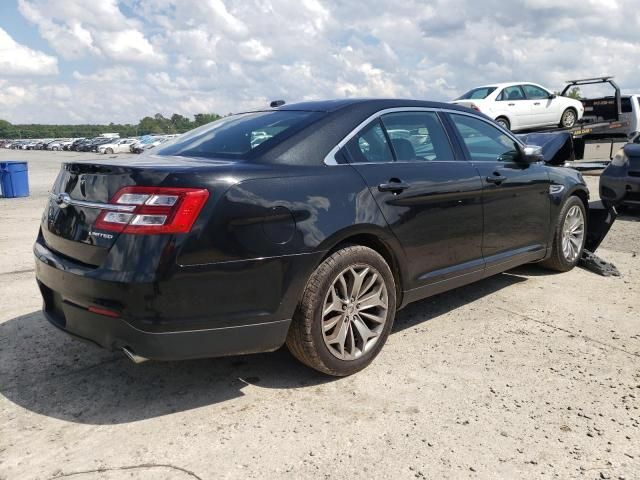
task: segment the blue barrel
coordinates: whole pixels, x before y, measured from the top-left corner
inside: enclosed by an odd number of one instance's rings
[[[27,162],[13,161],[8,161],[6,162],[0,162],[0,184],[2,191],[2,196],[7,198],[24,197],[29,196],[28,167]]]

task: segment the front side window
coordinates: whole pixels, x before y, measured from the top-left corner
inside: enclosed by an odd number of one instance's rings
[[[472,161],[497,162],[495,161],[510,162],[516,161],[520,155],[518,145],[515,141],[505,134],[499,129],[482,120],[469,116],[454,114],[450,114],[456,128],[461,136]]]
[[[371,123],[359,132],[347,143],[346,147],[351,163],[382,163],[395,161],[386,136],[379,119],[378,118]]]
[[[531,100],[542,99],[548,99],[550,93],[541,88],[533,85],[523,85],[523,89],[527,98]]]
[[[512,87],[507,87],[502,90],[497,99],[499,101],[509,101],[524,100],[524,94],[520,86],[510,86]]]
[[[400,112],[387,114],[381,117],[391,143],[397,161],[447,161],[455,159],[446,133],[436,113],[432,112]]]
[[[255,112],[235,115],[223,118],[198,128],[178,137],[172,142],[157,150],[157,154],[207,158],[238,158],[250,154],[260,146],[264,152],[265,147],[272,146],[285,137],[309,125],[322,115],[321,113],[305,111],[298,111],[276,110],[277,111]]]

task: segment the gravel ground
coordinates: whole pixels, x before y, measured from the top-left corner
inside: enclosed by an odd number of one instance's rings
[[[132,364],[119,353],[109,353],[71,339],[48,324],[39,312],[40,300],[34,280],[31,248],[49,188],[62,160],[89,158],[95,155],[60,152],[20,152],[0,150],[0,159],[28,159],[33,196],[27,199],[0,199],[0,375],[0,479],[43,479],[68,477],[79,480],[115,479],[322,478],[525,478],[640,479],[640,214],[620,217],[598,254],[616,265],[623,276],[604,278],[579,268],[565,274],[552,274],[534,266],[526,266],[412,305],[398,314],[394,331],[378,359],[363,372],[345,379],[330,379],[298,364],[285,349],[269,354],[185,362]],[[597,177],[587,177],[593,192],[597,192]]]

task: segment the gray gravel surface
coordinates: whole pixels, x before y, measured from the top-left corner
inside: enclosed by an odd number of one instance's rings
[[[378,359],[364,371],[347,379],[331,379],[299,365],[285,349],[269,354],[185,362],[134,365],[118,353],[110,353],[73,340],[47,324],[39,312],[40,300],[34,279],[31,249],[47,194],[62,160],[96,157],[92,155],[61,152],[20,152],[0,150],[0,159],[28,159],[33,195],[27,199],[0,199],[0,479],[72,478],[77,480],[118,479],[317,478],[518,478],[640,479],[640,214],[620,217],[598,254],[618,267],[623,277],[604,278],[579,268],[565,274],[554,274],[531,265],[409,306],[398,314],[394,331]],[[599,177],[587,177],[594,193]]]

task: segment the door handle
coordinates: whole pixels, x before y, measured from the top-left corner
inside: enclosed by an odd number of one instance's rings
[[[515,103],[509,103],[508,106],[515,106]]]
[[[535,102],[534,105],[536,105],[536,106],[540,105],[540,102]]]
[[[486,177],[486,182],[494,184],[499,185],[504,181],[506,180],[506,177],[494,172],[494,174]]]
[[[392,179],[387,183],[382,183],[378,185],[378,190],[381,192],[388,192],[399,193],[409,188],[410,186],[409,184],[393,179]]]

